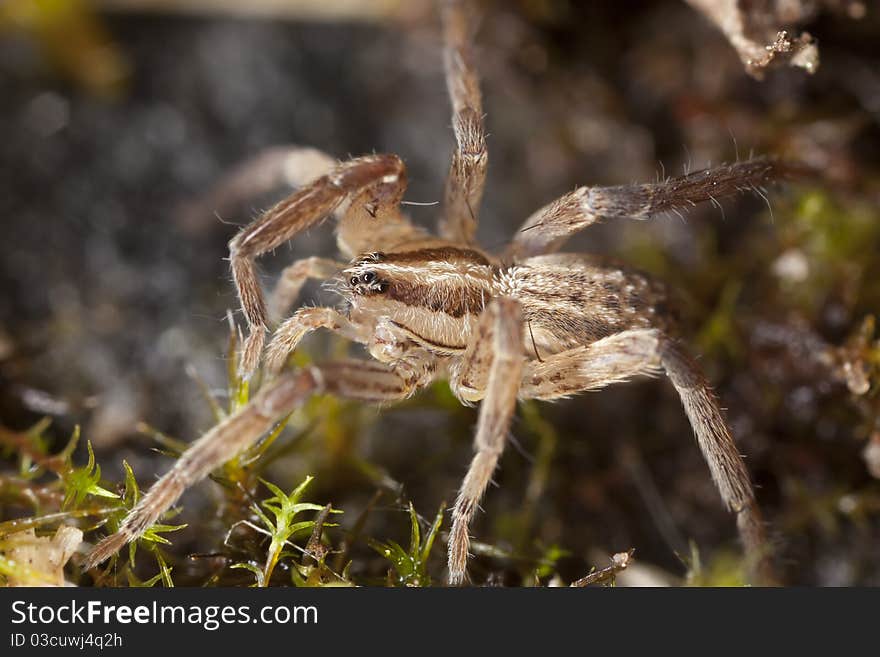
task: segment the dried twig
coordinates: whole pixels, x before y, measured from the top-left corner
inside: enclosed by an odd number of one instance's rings
[[[749,74],[758,79],[762,79],[765,71],[771,64],[786,63],[813,73],[819,66],[819,51],[815,40],[807,31],[794,36],[783,28],[801,23],[815,14],[816,2],[802,0],[789,0],[785,2],[774,0],[755,0],[748,2],[741,0],[685,0],[693,7],[702,13],[722,31],[735,49]]]
[[[610,580],[613,585],[614,579],[618,573],[626,569],[631,563],[633,559],[634,547],[629,550],[630,551],[617,553],[612,556],[610,565],[606,567],[592,572],[586,576],[572,583],[570,587],[584,587]]]

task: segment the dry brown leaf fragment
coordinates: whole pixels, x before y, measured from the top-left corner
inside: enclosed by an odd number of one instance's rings
[[[772,65],[784,62],[813,74],[819,66],[819,51],[815,40],[807,31],[795,36],[783,28],[804,22],[815,14],[818,8],[817,3],[811,0],[685,0],[693,7],[702,13],[722,31],[736,51],[749,74],[758,79],[762,79],[764,71]]]
[[[873,315],[865,317],[855,332],[847,340],[843,346],[833,349],[832,356],[836,375],[845,382],[851,393],[858,395],[864,395],[868,393],[872,384],[876,379],[878,360],[880,360],[880,339],[874,338],[876,321]]]

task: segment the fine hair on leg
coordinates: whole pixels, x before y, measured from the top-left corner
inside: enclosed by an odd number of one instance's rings
[[[371,216],[386,215],[385,207],[390,205],[395,212],[405,187],[405,170],[400,159],[393,155],[375,155],[354,159],[340,164],[332,171],[281,201],[239,232],[229,243],[231,269],[248,327],[249,334],[245,341],[240,366],[240,373],[243,378],[249,378],[258,365],[267,327],[268,315],[263,293],[257,275],[255,258],[278,247],[319,222],[332,212],[346,199],[352,196],[356,197],[352,204],[364,205],[368,196]],[[338,232],[342,236],[350,217],[360,217],[357,207],[349,207]],[[357,234],[370,233],[370,228],[361,221],[357,228]],[[371,232],[385,236],[374,225]]]
[[[580,187],[545,206],[530,216],[519,229],[508,250],[508,255],[521,258],[557,251],[572,234],[604,219],[630,219],[644,220],[665,212],[679,213],[701,202],[710,201],[717,203],[719,199],[739,193],[758,190],[774,178],[792,172],[793,168],[772,160],[759,158],[724,165],[657,182],[609,187]]]
[[[482,100],[474,58],[472,40],[475,24],[469,4],[460,0],[443,0],[441,8],[444,42],[444,65],[448,92],[453,112],[452,120],[456,143],[446,181],[443,207],[439,225],[440,237],[466,244],[474,243],[480,205],[485,184],[488,158],[483,120]]]
[[[466,581],[469,540],[469,524],[489,483],[503,449],[515,409],[524,357],[522,353],[523,329],[520,304],[511,298],[497,298],[489,306],[480,321],[490,322],[492,326],[491,336],[493,350],[485,396],[481,403],[474,445],[476,451],[461,487],[452,512],[453,522],[448,541],[449,582],[453,585],[461,585]]]

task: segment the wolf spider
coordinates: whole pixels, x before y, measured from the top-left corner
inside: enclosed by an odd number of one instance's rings
[[[445,74],[452,106],[455,143],[437,237],[415,226],[399,210],[407,179],[401,158],[390,154],[363,156],[339,163],[309,148],[280,151],[252,162],[237,173],[232,187],[253,187],[256,181],[276,180],[282,169],[304,185],[240,231],[229,243],[231,269],[249,331],[241,356],[241,376],[250,377],[263,359],[269,380],[247,405],[196,441],[144,497],[115,534],[104,539],[87,558],[86,567],[95,566],[142,533],[191,486],[270,429],[275,422],[317,391],[374,403],[403,400],[435,380],[445,378],[462,403],[480,403],[474,455],[454,505],[448,543],[449,583],[465,582],[470,523],[504,449],[517,399],[553,400],[664,371],[677,391],[722,500],[735,515],[754,580],[767,583],[773,577],[761,518],[749,475],[716,399],[699,368],[674,336],[662,286],[640,273],[607,264],[592,256],[556,253],[569,236],[603,219],[643,219],[760,186],[782,169],[780,164],[758,158],[646,184],[611,187],[581,187],[530,215],[500,257],[481,249],[474,240],[487,163],[482,103],[471,44],[471,22],[464,2],[450,0],[442,4]],[[311,256],[286,268],[267,306],[257,277],[255,260],[333,214],[338,218],[337,243],[348,264]],[[283,370],[287,358],[307,333],[322,328],[366,346],[373,360],[341,360],[298,370]],[[278,325],[262,357],[270,313],[279,318],[292,305],[306,279],[332,279],[342,273],[338,283],[347,308],[302,307]]]

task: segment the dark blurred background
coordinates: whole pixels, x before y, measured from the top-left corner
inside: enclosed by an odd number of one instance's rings
[[[399,153],[409,167],[408,201],[439,201],[453,141],[442,67],[438,21],[430,3],[307,2],[253,3],[255,15],[230,15],[224,2],[41,3],[12,0],[0,13],[0,425],[20,430],[49,414],[59,445],[79,422],[110,482],[121,480],[121,460],[128,460],[144,487],[169,463],[153,453],[142,423],[189,442],[214,423],[208,405],[186,369],[191,367],[214,390],[226,386],[227,308],[238,309],[226,264],[228,238],[285,190],[232,210],[193,216],[182,211],[236,164],[272,145],[308,144],[339,158],[375,151]],[[819,40],[821,66],[814,75],[780,66],[759,82],[748,76],[724,36],[686,4],[671,0],[603,3],[521,0],[487,3],[477,40],[491,162],[479,236],[486,248],[499,249],[529,212],[580,184],[625,184],[699,168],[752,153],[803,160],[822,172],[822,180],[777,186],[687,213],[643,223],[606,223],[575,238],[569,248],[609,253],[667,280],[680,299],[686,335],[718,390],[757,484],[787,583],[825,585],[880,584],[880,484],[877,378],[880,349],[866,320],[879,307],[880,187],[880,12],[873,6],[859,19],[825,9],[803,27]],[[663,381],[646,381],[524,411],[473,533],[509,556],[479,557],[471,568],[477,581],[520,584],[539,555],[565,550],[554,570],[566,582],[605,564],[606,554],[634,547],[646,581],[681,582],[693,540],[704,581],[724,582],[738,555],[734,520],[723,511],[673,389]],[[452,498],[467,465],[475,416],[436,390],[384,412],[350,405],[332,406],[273,470],[273,480],[288,490],[307,473],[318,475],[309,497],[345,510],[342,525],[350,527],[377,488],[391,488],[368,518],[365,534],[404,541],[410,529],[401,503],[410,500],[426,518]],[[295,257],[333,253],[332,229],[326,225],[260,262],[268,280]],[[224,529],[202,532],[191,528],[175,536],[174,554],[217,549]],[[354,551],[353,574],[378,578],[388,565],[365,546]],[[184,498],[189,522],[211,504],[211,483]],[[415,221],[431,227],[438,208],[410,206]],[[319,338],[308,342],[315,357],[340,347]],[[305,298],[333,303],[327,292],[310,285]],[[8,518],[25,512],[9,504],[0,510]],[[443,562],[440,549],[433,565],[439,580]]]

